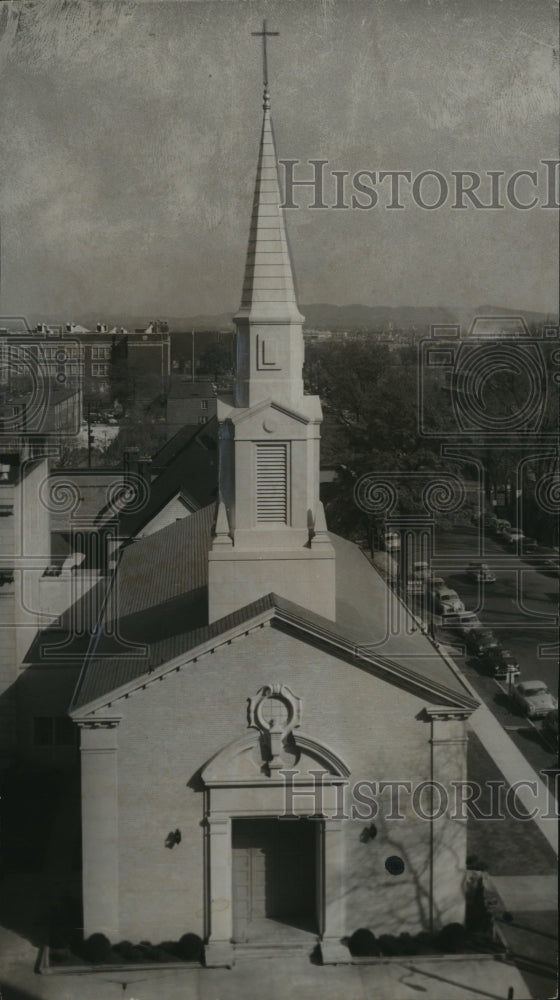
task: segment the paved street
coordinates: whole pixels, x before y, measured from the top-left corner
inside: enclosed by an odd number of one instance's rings
[[[507,551],[504,545],[489,537],[480,538],[477,527],[464,527],[451,532],[442,532],[437,535],[433,566],[434,571],[456,590],[468,609],[476,612],[484,623],[494,630],[503,645],[517,656],[521,669],[521,679],[539,679],[545,681],[552,692],[556,693],[558,686],[558,635],[555,620],[558,598],[558,581],[543,571],[543,560],[554,557],[554,552],[545,550],[522,558]],[[557,760],[555,748],[540,736],[541,722],[532,723],[513,708],[508,697],[505,682],[489,677],[476,657],[461,655],[459,650],[452,655],[467,678],[535,770],[539,772],[556,769]],[[471,581],[466,577],[467,562],[477,559],[485,561],[497,577],[496,582],[485,586]],[[438,628],[437,637],[447,646],[462,647],[457,638],[450,630]],[[549,783],[554,784],[554,776],[549,776]]]

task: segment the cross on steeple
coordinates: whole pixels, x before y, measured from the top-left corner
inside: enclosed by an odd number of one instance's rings
[[[263,27],[262,31],[250,33],[254,36],[262,37],[263,41],[263,77],[264,89],[267,90],[268,86],[268,76],[267,53],[267,37],[278,36],[280,32],[274,31],[267,31],[266,23],[266,19],[263,19]]]

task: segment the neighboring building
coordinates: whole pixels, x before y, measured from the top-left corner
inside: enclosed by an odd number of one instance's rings
[[[15,324],[13,328],[0,330],[0,386],[7,385],[14,387],[45,381],[57,384],[59,388],[66,387],[81,388],[84,372],[84,350],[79,339],[79,334],[87,332],[84,327],[78,327],[68,324],[65,330],[60,327],[51,327],[41,322],[34,331],[27,329],[20,324]]]
[[[84,403],[98,403],[104,407],[120,397],[125,402],[148,402],[167,393],[171,368],[171,351],[170,332],[161,324],[152,324],[144,331],[129,332],[124,328],[98,323],[94,332],[76,323],[66,323],[63,328],[40,323],[34,331],[0,330],[0,386],[8,384],[16,387],[21,380],[50,380],[66,387],[71,386],[82,389]]]
[[[405,821],[382,809],[375,823],[351,790],[358,782],[408,780],[413,787],[436,780],[446,789],[466,775],[466,719],[477,705],[450,664],[408,618],[397,631],[389,628],[390,616],[407,614],[359,549],[328,532],[319,495],[320,401],[302,392],[303,339],[282,212],[268,95],[265,91],[263,124],[242,302],[237,317],[237,376],[234,395],[217,403],[220,432],[219,500],[123,548],[101,625],[83,666],[70,711],[81,735],[84,933],[103,932],[113,940],[162,940],[195,931],[206,939],[206,965],[231,964],[235,946],[319,941],[324,962],[348,958],[340,938],[365,925],[378,933],[416,932],[463,920],[467,822],[445,812],[435,820],[421,819],[407,804]]]
[[[192,381],[190,377],[173,374],[170,380],[169,388],[166,395],[165,416],[170,436],[180,431],[183,426],[187,425],[195,427],[204,425],[216,415],[217,410],[216,387],[211,381]]]
[[[16,683],[19,665],[37,630],[44,622],[40,615],[39,582],[50,558],[49,543],[48,510],[40,501],[41,485],[49,472],[46,458],[23,457],[15,453],[1,452],[0,457],[0,769],[5,769],[13,760],[16,742]]]
[[[70,494],[76,502],[67,504],[59,511],[52,509],[50,522],[52,559],[47,574],[54,577],[60,574],[69,555],[80,555],[79,564],[82,569],[105,573],[109,571],[119,549],[130,540],[152,534],[205,506],[217,497],[217,430],[215,419],[202,429],[187,428],[169,442],[151,459],[142,458],[137,448],[128,449],[124,454],[122,468],[67,468],[53,469],[47,478],[50,495]]]
[[[107,324],[98,323],[95,331],[80,334],[79,338],[84,350],[84,399],[105,405],[117,399],[121,402],[148,402],[166,393],[171,370],[171,349],[169,332],[149,326],[145,331],[128,332],[124,327],[108,328]]]
[[[74,437],[80,429],[81,415],[81,393],[79,384],[65,384],[49,378],[35,380],[34,384],[24,376],[19,379],[13,378],[10,383],[0,387],[0,453],[29,457],[48,453],[55,455],[63,443]]]

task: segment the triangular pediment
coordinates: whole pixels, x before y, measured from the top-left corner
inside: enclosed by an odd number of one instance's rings
[[[305,413],[299,410],[277,402],[270,398],[264,399],[253,406],[241,409],[233,407],[227,418],[237,427],[256,418],[263,419],[267,413],[275,413],[305,425],[312,421],[321,419],[320,406],[315,405],[316,397],[309,396],[303,399],[310,402],[308,408],[309,412]]]
[[[287,633],[299,640],[323,649],[358,669],[362,669],[398,688],[406,690],[421,698],[426,704],[446,707],[468,716],[478,705],[449,668],[449,685],[423,675],[420,660],[418,670],[359,646],[346,629],[274,594],[270,594],[192,634],[192,644],[189,646],[189,634],[185,638],[186,649],[180,654],[159,662],[157,667],[144,666],[144,671],[133,680],[118,684],[119,664],[111,661],[93,661],[87,670],[98,674],[89,685],[90,695],[105,684],[106,692],[97,697],[81,700],[79,689],[70,715],[76,719],[92,714],[129,696],[137,690],[147,690],[168,673],[188,668],[189,664],[225,645],[229,645],[235,640],[249,640],[252,633],[268,625]],[[159,655],[154,647],[154,658]]]

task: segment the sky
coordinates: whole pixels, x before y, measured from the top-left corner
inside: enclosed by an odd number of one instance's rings
[[[379,203],[371,210],[310,209],[310,192],[299,191],[300,207],[287,213],[300,303],[470,307],[489,303],[513,309],[558,312],[558,212],[545,209],[543,159],[558,157],[558,6],[549,0],[296,0],[115,2],[104,0],[0,2],[0,216],[2,252],[1,314],[40,314],[63,321],[94,315],[188,316],[234,312],[239,305],[262,113],[261,41],[251,36],[266,16],[269,29],[281,33],[269,41],[269,75],[278,157],[300,161],[296,176],[311,176],[310,159],[326,159],[325,201],[336,201],[332,170],[345,171],[439,171],[451,184],[453,171],[538,171],[539,204],[531,210],[452,210],[453,192],[444,206],[428,212],[406,195],[404,210],[388,210],[387,182],[378,185]],[[428,181],[422,191],[426,201],[438,194]],[[519,181],[518,194],[527,200],[534,192]],[[488,200],[489,180],[480,195]]]

